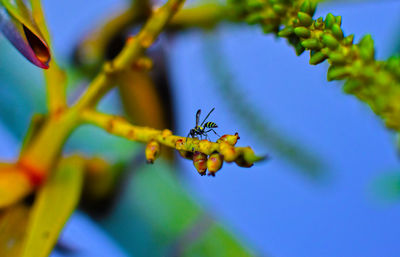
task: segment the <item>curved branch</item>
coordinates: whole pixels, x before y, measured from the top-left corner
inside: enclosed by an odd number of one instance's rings
[[[129,40],[120,54],[111,63],[106,63],[103,70],[94,80],[89,86],[87,90],[75,105],[56,116],[50,118],[32,142],[20,156],[19,163],[27,166],[32,167],[39,172],[44,179],[51,170],[52,165],[56,162],[67,138],[76,127],[80,125],[81,112],[86,109],[95,107],[98,102],[115,84],[115,80],[119,72],[130,68],[143,54],[146,49],[150,46],[165,27],[171,17],[178,11],[180,6],[184,3],[184,0],[169,0],[166,4],[154,12],[137,36]]]
[[[170,0],[162,7],[154,11],[151,17],[139,33],[139,34],[127,40],[126,45],[116,58],[110,62],[105,64],[102,72],[96,76],[96,77],[90,85],[85,93],[76,104],[77,110],[82,110],[88,107],[94,107],[98,102],[110,89],[114,87],[114,80],[118,73],[126,69],[128,69],[143,55],[145,50],[151,46],[157,37],[164,29],[168,22],[184,2],[184,0]]]
[[[167,129],[163,130],[158,130],[151,128],[132,125],[121,117],[102,113],[91,110],[85,110],[82,115],[83,121],[99,127],[110,133],[130,140],[144,143],[148,143],[148,148],[146,154],[150,163],[154,161],[156,153],[152,155],[151,152],[159,151],[159,146],[153,144],[154,142],[176,149],[185,157],[194,160],[199,153],[207,156],[210,155],[220,154],[223,161],[230,162],[236,162],[239,166],[248,167],[252,166],[254,162],[262,161],[266,158],[255,155],[253,150],[249,147],[234,147],[238,138],[238,134],[232,135],[224,135],[215,143],[205,140],[200,140],[196,138],[190,138],[173,135],[171,131]],[[214,173],[222,167],[222,162],[218,168]]]

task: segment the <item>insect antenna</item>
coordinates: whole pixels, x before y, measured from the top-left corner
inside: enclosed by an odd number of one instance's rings
[[[207,115],[203,121],[200,126],[202,126],[207,119],[214,110],[216,108],[212,108],[212,109]]]

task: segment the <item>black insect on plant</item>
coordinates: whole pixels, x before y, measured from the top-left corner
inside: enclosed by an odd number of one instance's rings
[[[191,136],[193,138],[197,136],[200,136],[201,140],[203,135],[208,139],[208,137],[207,133],[211,131],[217,135],[218,136],[219,136],[214,129],[218,127],[216,123],[212,122],[206,122],[207,119],[214,110],[216,108],[213,108],[207,115],[200,125],[198,125],[199,123],[199,118],[201,113],[201,109],[198,110],[196,114],[196,125],[193,129],[192,128],[187,136],[187,137]]]

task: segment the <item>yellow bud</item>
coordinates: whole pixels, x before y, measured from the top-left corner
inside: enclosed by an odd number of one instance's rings
[[[154,163],[155,160],[158,156],[160,152],[160,145],[158,142],[154,141],[150,141],[147,145],[145,151],[146,158],[148,163]]]
[[[217,143],[225,142],[233,146],[237,143],[238,139],[240,139],[239,135],[237,134],[239,133],[235,133],[235,135],[224,135],[217,140]]]
[[[234,147],[229,144],[225,142],[221,142],[220,145],[220,150],[219,152],[224,156],[224,160],[227,162],[231,162],[235,161],[236,157],[236,152],[234,148]]]
[[[211,153],[210,148],[211,150],[212,144],[210,141],[206,140],[201,140],[199,144],[199,151],[206,153]]]
[[[217,153],[212,153],[207,161],[207,168],[209,172],[209,175],[214,176],[215,176],[215,173],[222,168],[223,162],[223,157],[221,154]]]
[[[207,166],[207,155],[204,154],[200,152],[195,152],[193,156],[193,163],[195,167],[199,173],[202,176],[206,174]]]

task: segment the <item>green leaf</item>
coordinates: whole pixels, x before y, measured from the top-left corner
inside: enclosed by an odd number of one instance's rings
[[[233,236],[219,224],[213,223],[208,230],[195,240],[192,241],[193,243],[187,247],[184,251],[180,256],[231,256],[240,257],[251,256],[255,256],[255,253],[250,253],[248,249],[243,248]]]
[[[178,181],[178,178],[172,175],[169,170],[163,169],[160,173],[154,164],[153,166],[148,166],[139,173],[133,181],[132,190],[132,195],[134,198],[134,203],[151,222],[152,226],[158,231],[168,236],[176,236],[184,230],[188,226],[194,223],[202,211],[197,204],[192,201]]]
[[[105,227],[121,244],[124,248],[135,256],[237,256],[228,253],[236,252],[249,255],[248,249],[244,247],[242,243],[225,228],[220,225],[207,214],[189,195],[180,182],[174,170],[163,161],[158,161],[154,164],[144,166],[135,172],[123,198],[111,217],[104,221]]]
[[[392,202],[399,202],[400,198],[400,173],[398,169],[397,170],[386,172],[378,177],[373,183],[372,186],[372,190],[373,192],[379,199]]]
[[[74,157],[70,157],[62,160],[57,169],[49,179],[38,192],[36,197],[30,217],[21,256],[26,257],[43,257],[48,256],[56,243],[59,235],[63,227],[77,205],[79,200],[83,181],[83,163],[80,158]]]

